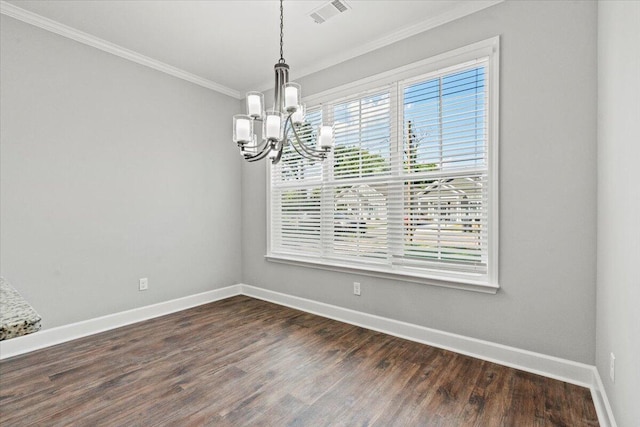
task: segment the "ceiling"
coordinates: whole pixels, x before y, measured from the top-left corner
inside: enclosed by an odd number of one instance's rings
[[[12,0],[2,3],[4,13],[9,8],[38,19],[44,17],[85,33],[214,83],[231,94],[242,94],[248,90],[264,90],[271,86],[273,78],[272,68],[279,58],[279,2],[271,0],[177,0],[82,0]],[[315,9],[328,3],[328,0],[286,0],[284,4],[284,56],[291,67],[291,80],[295,79],[492,5],[503,0],[413,0],[345,0],[350,9],[320,24],[316,24],[309,15]]]

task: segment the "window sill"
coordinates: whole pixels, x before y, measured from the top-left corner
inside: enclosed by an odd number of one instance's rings
[[[264,256],[268,262],[273,262],[332,271],[356,274],[422,284],[492,294],[496,294],[499,288],[498,284],[491,284],[471,279],[456,279],[405,273],[407,272],[395,272],[369,265],[365,266],[361,266],[336,262],[322,261],[315,261],[307,259],[281,255],[269,254]]]

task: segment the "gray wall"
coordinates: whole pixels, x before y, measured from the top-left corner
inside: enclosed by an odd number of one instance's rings
[[[640,154],[640,2],[605,1],[599,3],[598,40],[599,79],[598,86],[599,113],[598,122],[598,246],[596,363],[619,427],[640,427],[640,369],[638,365],[640,358],[640,275],[637,270],[640,259],[640,188],[638,184],[638,163]],[[609,356],[612,351],[615,355],[615,383],[609,378]]]
[[[231,141],[229,118],[239,109],[239,101],[15,20],[1,16],[1,227],[1,272],[26,297],[43,317],[43,327],[48,328],[205,291],[239,282],[241,273],[240,244],[240,159]],[[142,293],[137,290],[139,277],[149,277],[150,290]]]
[[[596,40],[597,4],[593,2],[540,2],[516,1],[503,3],[299,80],[307,95],[420,60],[427,57],[497,35],[502,35],[501,67],[500,180],[500,275],[502,287],[497,296],[273,263],[265,261],[265,164],[244,164],[243,169],[243,281],[248,284],[374,314],[586,363],[594,364],[595,319],[596,207]],[[362,282],[362,297],[352,295],[352,281]]]
[[[430,327],[588,363],[595,362],[596,158],[596,4],[592,2],[505,2],[302,79],[306,95],[417,61],[498,34],[502,35],[501,70],[501,210],[500,273],[502,290],[490,295],[265,262],[265,163],[245,164],[230,143],[229,117],[241,108],[238,101],[2,16],[2,62],[1,271],[42,314],[47,328],[242,282]],[[150,291],[137,292],[138,277],[150,278]],[[350,293],[353,280],[362,282],[362,297]]]

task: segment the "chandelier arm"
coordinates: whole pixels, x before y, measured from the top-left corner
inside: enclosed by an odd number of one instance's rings
[[[291,143],[291,145],[295,148],[298,153],[301,153],[302,156],[309,159],[316,160],[322,160],[326,157],[324,152],[314,152],[308,151],[308,150],[305,146],[301,144]],[[298,145],[299,149],[295,147]]]
[[[259,151],[260,151],[260,153],[264,150],[265,150],[266,147],[269,146],[269,141],[265,139],[261,144],[262,144],[262,146]],[[260,145],[256,145],[257,148]]]
[[[290,141],[291,146],[302,156],[306,158],[314,160],[319,160],[323,158],[317,154],[303,144],[300,140],[295,129],[295,127],[292,123],[292,117],[293,113],[290,113],[285,121],[284,132],[284,141]],[[288,130],[292,130],[295,136],[295,140],[288,138]],[[298,150],[294,142],[297,142],[298,146],[305,152],[303,153]]]
[[[280,162],[284,149],[284,143],[283,143],[278,151],[278,152],[275,158],[272,159],[272,164],[274,165]]]
[[[268,140],[265,140],[264,144],[259,150],[256,154],[245,156],[244,157],[245,159],[249,161],[254,161],[251,159],[254,159],[260,156],[263,156],[259,159],[265,158],[263,157],[266,156],[270,150],[266,149],[271,147]]]
[[[303,150],[306,155],[302,153],[296,149],[297,152],[304,157],[311,159],[320,159],[317,154],[324,154],[324,152],[319,152],[317,153],[312,149],[303,144],[300,140],[295,129],[295,127],[292,122],[292,113],[290,113],[285,121],[283,134],[284,136],[283,141],[287,141],[292,147],[296,148],[295,142],[297,142],[298,146]],[[289,138],[288,134],[291,129],[294,133],[295,139]],[[283,146],[284,149],[284,143]]]
[[[291,126],[291,128],[295,137],[296,142],[301,146],[301,148],[311,155],[316,155],[321,157],[319,158],[324,158],[325,155],[326,157],[327,150],[318,150],[308,146],[302,142],[295,128],[295,126]],[[291,117],[290,115],[289,118]]]
[[[296,147],[296,144],[291,143],[291,145],[298,154],[303,157],[312,160],[320,160],[321,158],[314,154],[310,154],[300,150]]]
[[[290,128],[294,128],[291,121],[291,117],[293,113],[290,113],[285,120],[283,128],[283,149],[284,147],[284,142],[288,140],[287,136]]]
[[[308,155],[314,158],[322,158],[326,155],[326,151],[322,151],[313,149],[309,147],[301,141],[299,139],[295,134],[295,131],[294,134],[295,138],[291,139],[292,143],[291,141],[292,147],[296,145]]]
[[[316,155],[312,153],[308,153],[305,151],[300,151],[296,145],[292,142],[290,142],[290,144],[297,153],[302,157],[312,160],[318,160],[321,158],[316,157]],[[284,137],[284,141],[289,141],[287,134],[285,132]],[[286,128],[286,123],[290,121],[291,114],[289,116],[285,122],[285,126]],[[290,129],[294,128],[293,127],[293,126],[289,128]],[[282,148],[284,149],[284,143]]]
[[[259,146],[257,143],[256,148],[257,148],[256,153],[254,156],[261,154],[265,149],[268,144],[268,141],[264,140],[266,141],[262,142]]]
[[[320,155],[325,154],[325,150],[318,150],[308,146],[304,143],[303,143],[298,134],[296,128],[295,130],[295,126],[291,125],[291,128],[293,132],[295,138],[295,142],[306,152],[311,155]],[[289,118],[290,120],[291,116],[290,114]]]
[[[271,150],[270,149],[268,150],[264,150],[260,153],[256,155],[251,157],[245,158],[248,162],[253,162],[258,161],[263,159],[268,155]]]

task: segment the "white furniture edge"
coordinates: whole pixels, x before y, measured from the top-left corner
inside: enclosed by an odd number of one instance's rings
[[[0,13],[5,15],[48,31],[109,53],[142,65],[218,92],[237,99],[241,99],[240,92],[223,85],[170,65],[84,32],[26,10],[5,1],[0,1]]]
[[[357,311],[337,306],[244,284],[238,284],[206,292],[49,329],[42,330],[25,336],[0,341],[0,360],[15,356],[87,336],[238,295],[244,295],[394,336],[416,342],[429,345],[539,375],[584,387],[589,388],[601,427],[617,427],[599,372],[595,366],[469,337]]]

